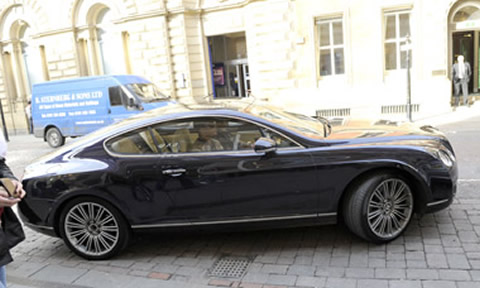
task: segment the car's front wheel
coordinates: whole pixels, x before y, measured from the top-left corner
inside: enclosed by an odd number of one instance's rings
[[[60,230],[61,236],[69,248],[78,255],[87,259],[94,260],[108,259],[114,256],[124,249],[129,242],[130,232],[124,219],[117,209],[107,202],[93,197],[81,197],[71,201],[63,208],[60,218]]]
[[[389,173],[378,173],[362,180],[348,192],[344,201],[343,212],[344,219],[346,224],[353,233],[366,240],[377,243],[385,243],[393,240],[403,233],[408,225],[412,217],[414,204],[414,197],[410,186],[405,178]]]

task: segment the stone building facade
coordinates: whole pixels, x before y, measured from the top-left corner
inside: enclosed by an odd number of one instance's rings
[[[6,0],[0,2],[0,96],[6,125],[10,133],[25,133],[27,125],[25,110],[34,83],[83,76],[107,74],[138,74],[150,79],[166,94],[185,102],[219,101],[255,96],[309,115],[341,116],[373,115],[387,117],[404,117],[409,86],[414,118],[450,110],[452,87],[450,72],[455,56],[463,53],[474,69],[470,90],[477,93],[479,85],[479,60],[480,0],[341,0],[335,1],[301,0]],[[407,79],[407,52],[411,58],[410,83]],[[407,34],[411,44],[406,44]]]

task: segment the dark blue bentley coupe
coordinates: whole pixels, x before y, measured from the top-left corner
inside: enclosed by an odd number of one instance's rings
[[[239,103],[219,107],[193,107],[177,104],[143,113],[90,134],[41,158],[26,168],[23,184],[28,195],[19,205],[20,215],[28,227],[46,234],[63,238],[67,246],[77,254],[88,259],[106,259],[119,253],[128,243],[135,230],[181,227],[250,228],[334,223],[341,218],[353,233],[368,241],[382,243],[393,240],[404,231],[415,213],[423,214],[445,208],[452,202],[457,186],[457,166],[452,146],[442,133],[430,126],[418,127],[411,124],[383,121],[336,121],[334,126],[325,119],[315,119],[262,104]]]

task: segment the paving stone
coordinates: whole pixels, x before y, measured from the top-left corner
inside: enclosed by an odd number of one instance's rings
[[[20,277],[28,277],[44,268],[48,265],[44,264],[31,262],[26,262],[24,263],[15,259],[17,260],[6,266],[7,267],[8,275]],[[21,265],[17,265],[20,264],[21,262]]]
[[[199,259],[198,258],[184,257],[178,257],[178,258],[174,260],[173,264],[175,265],[182,266],[188,266],[193,267],[197,265],[199,261]]]
[[[407,251],[405,255],[405,258],[408,260],[425,260],[425,253],[421,251]]]
[[[308,287],[321,288],[325,286],[326,282],[326,278],[324,277],[320,277],[302,276],[298,276],[295,286],[302,287]]]
[[[326,285],[325,283],[325,288],[355,288],[357,283],[356,282],[358,281],[351,279],[331,278],[327,278]]]
[[[356,278],[354,279],[363,278],[374,278],[375,270],[372,268],[346,268],[345,272],[347,278]]]
[[[469,272],[465,270],[439,270],[439,279],[442,280],[450,280],[467,281],[471,280],[471,278]]]
[[[429,280],[434,280],[439,279],[439,275],[438,270],[434,269],[412,269],[408,268],[407,270],[406,268],[407,279],[422,280],[422,279]]]
[[[287,274],[292,275],[310,276],[314,276],[315,274],[316,268],[315,266],[303,265],[291,265],[288,269],[288,270]]]
[[[405,269],[385,268],[386,269],[380,268],[376,268],[375,271],[375,278],[378,279],[405,279],[406,277],[405,273]]]
[[[242,282],[251,283],[259,283],[264,284],[262,283],[267,283],[268,279],[268,274],[258,273],[251,272],[247,272],[245,276],[242,278]]]
[[[470,265],[469,262],[467,258],[464,254],[446,254],[447,258],[448,266],[453,269],[470,269]]]
[[[348,267],[349,263],[349,257],[347,256],[343,257],[332,257],[330,261],[330,266],[337,267]]]
[[[386,268],[386,260],[384,259],[372,258],[374,259],[369,259],[368,267],[373,268]]]
[[[388,288],[422,288],[422,284],[421,281],[403,280],[391,280],[390,279]]]
[[[297,276],[291,275],[280,275],[270,274],[269,276],[268,274],[268,279],[267,284],[272,285],[279,285],[294,286],[297,279]]]
[[[313,263],[313,256],[297,256],[296,258],[295,256],[294,264],[299,265],[312,265]]]
[[[456,286],[455,282],[451,281],[422,281],[423,287],[424,288],[456,288]]]
[[[448,268],[448,265],[447,260],[445,254],[427,253],[426,255],[427,263],[429,268]]]
[[[393,261],[387,260],[386,264],[386,268],[405,268],[407,267],[406,262],[405,260]]]
[[[388,281],[386,280],[365,279],[361,279],[357,281],[357,288],[383,288],[388,287]]]
[[[260,271],[260,273],[273,274],[286,274],[287,270],[290,267],[287,265],[269,264],[264,264]]]
[[[63,267],[56,265],[49,265],[34,273],[30,278],[33,279],[43,281],[52,281],[52,279],[55,279],[55,282],[63,283],[67,284],[71,284],[77,279],[86,274],[88,270],[84,269]]]
[[[424,248],[426,253],[444,253],[444,249],[442,245],[425,245]]]
[[[456,285],[457,283],[457,288],[480,288],[480,282],[457,282]]]
[[[283,265],[290,265],[294,263],[295,259],[294,257],[289,258],[287,257],[279,257],[276,264]]]
[[[367,253],[358,253],[350,255],[349,262],[349,267],[368,267],[369,262],[369,258]]]
[[[470,270],[469,272],[473,280],[478,281],[480,281],[480,270]]]
[[[335,267],[318,267],[315,273],[315,276],[325,277],[340,278],[345,276],[345,268]]]
[[[407,260],[406,267],[407,268],[427,268],[427,262],[424,260]]]

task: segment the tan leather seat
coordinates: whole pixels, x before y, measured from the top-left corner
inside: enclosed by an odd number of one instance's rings
[[[179,153],[183,153],[190,152],[191,147],[193,143],[192,139],[192,135],[191,135],[189,130],[185,128],[184,128],[176,131],[175,131],[173,139],[178,147],[178,151]]]
[[[147,130],[145,130],[139,133],[139,134],[141,137],[145,142],[151,150],[154,153],[158,153],[158,150],[152,137],[149,131]]]
[[[114,152],[122,154],[140,154],[141,152],[140,150],[131,139],[127,138],[123,138],[113,143],[112,143],[111,147]]]

